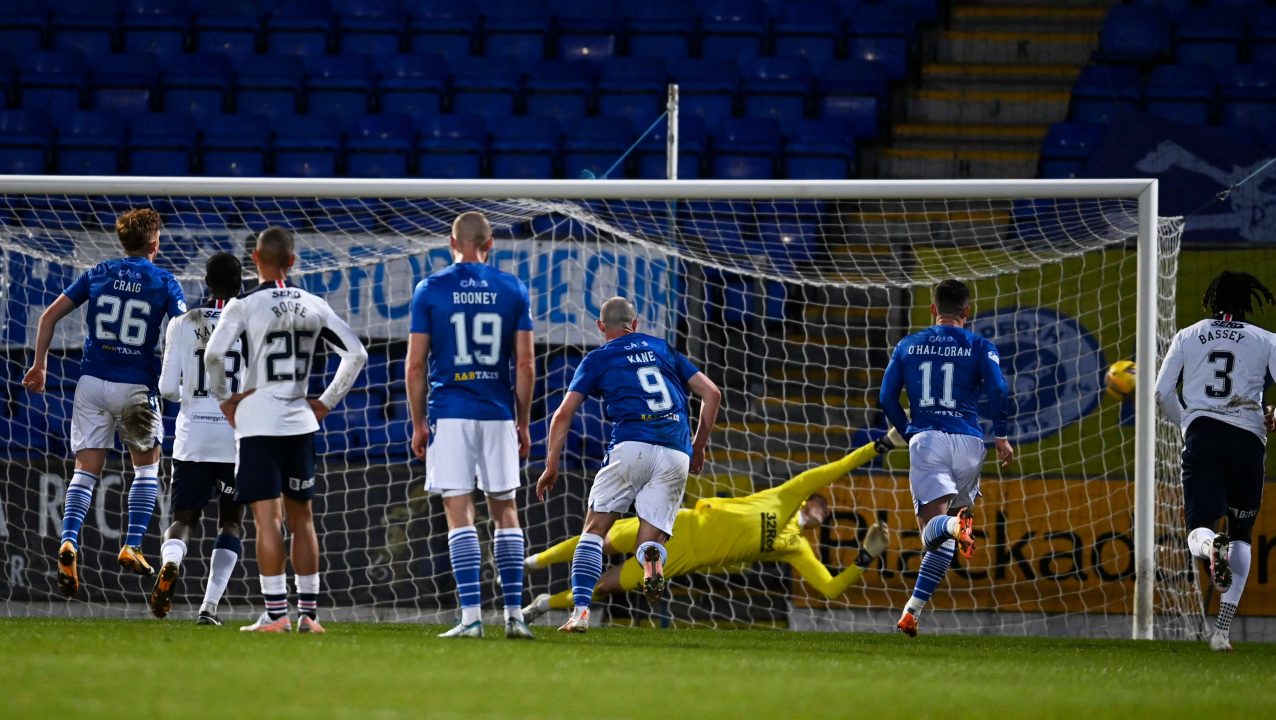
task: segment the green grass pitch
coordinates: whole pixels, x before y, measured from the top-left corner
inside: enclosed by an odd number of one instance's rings
[[[539,718],[604,720],[615,718],[751,720],[761,718],[1068,718],[1072,720],[1155,718],[1267,717],[1276,709],[1276,644],[1245,644],[1229,655],[1212,654],[1203,643],[1180,643],[976,637],[800,633],[782,631],[602,628],[583,636],[564,636],[539,626],[537,642],[508,642],[496,631],[483,641],[444,641],[433,636],[442,628],[391,624],[331,624],[327,636],[244,636],[233,627],[207,628],[189,622],[0,619],[0,718],[252,719]]]

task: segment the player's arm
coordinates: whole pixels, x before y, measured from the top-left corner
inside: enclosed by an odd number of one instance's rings
[[[906,437],[908,418],[900,402],[900,396],[904,386],[903,369],[903,360],[897,345],[885,372],[879,394],[879,405],[886,415],[889,422],[901,435]]]
[[[692,441],[692,453],[689,470],[692,474],[699,474],[703,468],[706,448],[713,430],[720,407],[722,394],[717,385],[702,372],[698,372],[688,380],[688,388],[701,399],[701,407],[695,435]]]
[[[1177,425],[1181,423],[1184,408],[1179,397],[1178,388],[1184,367],[1180,337],[1177,333],[1170,344],[1165,357],[1158,371],[1154,388],[1156,402],[1168,420]]]
[[[533,387],[535,378],[534,359],[534,339],[532,330],[519,330],[516,336],[515,362],[516,380],[515,388],[516,408],[516,423],[519,441],[519,452],[520,458],[526,459],[530,453],[531,443],[529,428]]]
[[[161,397],[170,402],[179,402],[182,376],[182,359],[186,356],[178,346],[178,321],[175,319],[169,322],[166,334],[164,352],[158,386]]]
[[[429,431],[426,419],[426,411],[428,395],[427,370],[427,359],[431,336],[427,333],[414,332],[409,335],[406,364],[406,387],[413,432],[411,444],[414,455],[424,460],[429,437]]]
[[[787,553],[782,559],[790,564],[805,581],[828,599],[835,599],[841,596],[854,584],[859,581],[863,573],[884,551],[889,543],[889,531],[882,525],[874,524],[868,531],[855,564],[834,575],[823,564],[815,554],[809,542],[803,537],[797,550]]]
[[[233,300],[225,306],[216,328],[210,337],[205,347],[204,362],[209,394],[218,401],[223,413],[232,427],[235,427],[235,412],[240,401],[252,393],[254,389],[232,394],[225,370],[225,357],[243,331],[245,326],[241,313],[242,303],[237,300]]]
[[[323,302],[323,314],[325,325],[319,336],[341,357],[332,380],[318,399],[308,399],[309,403],[320,421],[348,394],[367,361],[368,355],[363,343],[346,322]]]
[[[35,352],[32,366],[24,377],[23,384],[27,390],[35,392],[44,392],[46,384],[47,356],[57,324],[77,307],[78,303],[66,294],[61,294],[43,312],[38,323]]]
[[[556,486],[560,458],[573,418],[586,396],[577,390],[569,390],[551,419],[548,435],[548,445],[544,471],[537,482],[536,489],[537,498],[543,501],[548,493]]]
[[[799,504],[812,494],[845,477],[852,471],[875,460],[881,453],[881,445],[875,442],[865,444],[849,454],[831,463],[812,468],[805,471],[776,487],[756,494],[757,496],[766,495],[779,496],[785,501]]]
[[[1009,466],[1014,457],[1014,449],[1008,438],[1009,426],[1009,389],[1001,370],[999,354],[994,344],[985,340],[984,350],[979,359],[981,377],[985,385],[993,420],[993,430],[998,458],[1003,468]]]

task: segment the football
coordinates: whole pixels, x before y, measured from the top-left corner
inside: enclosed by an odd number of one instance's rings
[[[1110,365],[1105,375],[1105,393],[1114,400],[1123,400],[1134,393],[1136,386],[1136,366],[1133,360],[1120,360]]]

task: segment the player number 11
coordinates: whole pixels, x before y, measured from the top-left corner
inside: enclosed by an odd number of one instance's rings
[[[940,367],[940,372],[943,376],[943,389],[942,397],[938,399],[939,405],[945,408],[952,409],[956,407],[956,402],[953,398],[953,386],[954,364],[950,362],[945,362]],[[932,361],[927,361],[918,365],[922,375],[922,396],[918,403],[920,407],[931,407],[937,403],[932,393]]]

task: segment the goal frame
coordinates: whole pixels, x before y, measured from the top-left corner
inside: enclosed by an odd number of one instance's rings
[[[0,194],[71,195],[194,195],[236,197],[264,196],[310,198],[367,197],[429,198],[448,197],[465,199],[504,198],[603,200],[763,200],[777,198],[821,200],[1003,200],[1026,199],[1121,199],[1137,201],[1136,349],[1134,534],[1135,588],[1132,627],[1133,639],[1153,639],[1154,624],[1155,538],[1155,370],[1159,362],[1156,331],[1158,251],[1158,183],[1157,179],[997,180],[492,180],[268,178],[55,176],[0,175]]]

